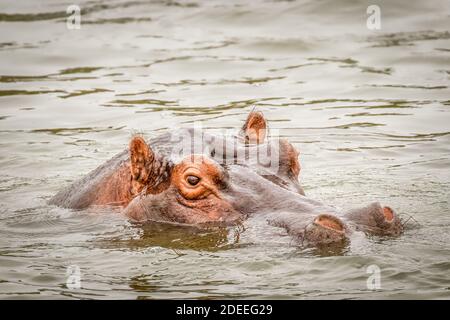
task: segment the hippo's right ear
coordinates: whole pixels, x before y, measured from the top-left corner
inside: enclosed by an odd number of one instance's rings
[[[258,111],[251,111],[248,116],[241,130],[240,135],[244,138],[246,143],[257,144],[263,144],[267,134],[267,122],[262,112]]]
[[[156,193],[160,192],[170,176],[172,167],[170,162],[166,161],[164,157],[158,155],[152,150],[141,136],[134,136],[129,143],[130,159],[130,167],[134,192],[139,192],[146,186],[149,193]]]

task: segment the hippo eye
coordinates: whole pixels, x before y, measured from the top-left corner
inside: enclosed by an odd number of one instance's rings
[[[190,175],[186,178],[186,180],[190,185],[194,186],[198,184],[200,180],[200,178],[196,176]]]

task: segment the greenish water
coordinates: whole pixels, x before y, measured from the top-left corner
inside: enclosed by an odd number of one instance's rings
[[[368,1],[191,1],[79,1],[82,11],[81,30],[66,29],[66,4],[59,1],[1,1],[0,6],[0,298],[73,298],[94,299],[115,298],[366,298],[450,298],[450,217],[449,213],[450,155],[450,6],[448,1],[379,1],[382,17],[381,30],[368,30],[366,24]],[[340,207],[354,207],[378,200],[417,220],[399,239],[363,238],[338,253],[299,249],[282,230],[249,222],[244,230],[216,231],[181,230],[173,227],[133,225],[114,212],[74,212],[46,205],[46,201],[58,190],[124,149],[132,133],[143,132],[147,137],[201,120],[205,128],[239,128],[252,106],[257,106],[277,129],[301,150],[301,180],[309,196]],[[375,264],[381,268],[381,289],[368,290],[366,267]],[[81,273],[81,289],[68,289],[66,272],[69,265],[78,265]]]

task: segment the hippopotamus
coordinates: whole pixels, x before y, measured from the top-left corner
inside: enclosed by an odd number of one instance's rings
[[[375,202],[350,210],[339,209],[307,197],[299,181],[300,171],[299,152],[288,140],[275,137],[269,129],[268,122],[261,111],[253,110],[249,114],[241,129],[232,134],[216,134],[193,128],[183,128],[162,134],[146,141],[142,135],[136,135],[131,138],[128,148],[58,193],[50,200],[51,204],[80,210],[93,206],[113,206],[121,208],[121,213],[133,221],[142,223],[148,221],[192,226],[237,225],[249,217],[257,215],[263,216],[271,226],[284,228],[300,245],[319,245],[347,241],[352,233],[361,231],[369,235],[396,236],[402,233],[403,225],[398,215],[391,207]]]

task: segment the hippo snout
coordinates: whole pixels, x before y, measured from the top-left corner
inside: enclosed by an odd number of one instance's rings
[[[306,217],[298,214],[299,213],[290,213],[282,212],[277,214],[268,220],[269,224],[273,226],[285,228],[288,234],[298,241],[300,245],[308,246],[344,242],[349,238],[350,231],[346,224],[341,219],[334,215],[326,213],[314,215],[310,215]]]
[[[348,234],[348,230],[344,222],[337,217],[330,214],[321,214],[315,218],[312,223],[308,224],[303,235],[303,241],[305,241],[309,244],[324,244],[340,242],[345,241]]]
[[[386,236],[395,236],[399,235],[404,231],[404,227],[400,218],[396,212],[391,207],[383,206],[379,202],[374,202],[367,206],[349,211],[345,216],[355,227],[358,230],[375,235]]]
[[[270,225],[284,228],[290,236],[298,240],[299,244],[306,246],[313,246],[325,244],[344,242],[348,240],[353,231],[362,231],[369,235],[388,236],[397,236],[403,232],[404,227],[400,218],[394,210],[387,206],[382,206],[377,201],[366,206],[349,211],[347,213],[338,215],[331,210],[325,213],[311,213],[279,212],[272,215],[268,221]]]

